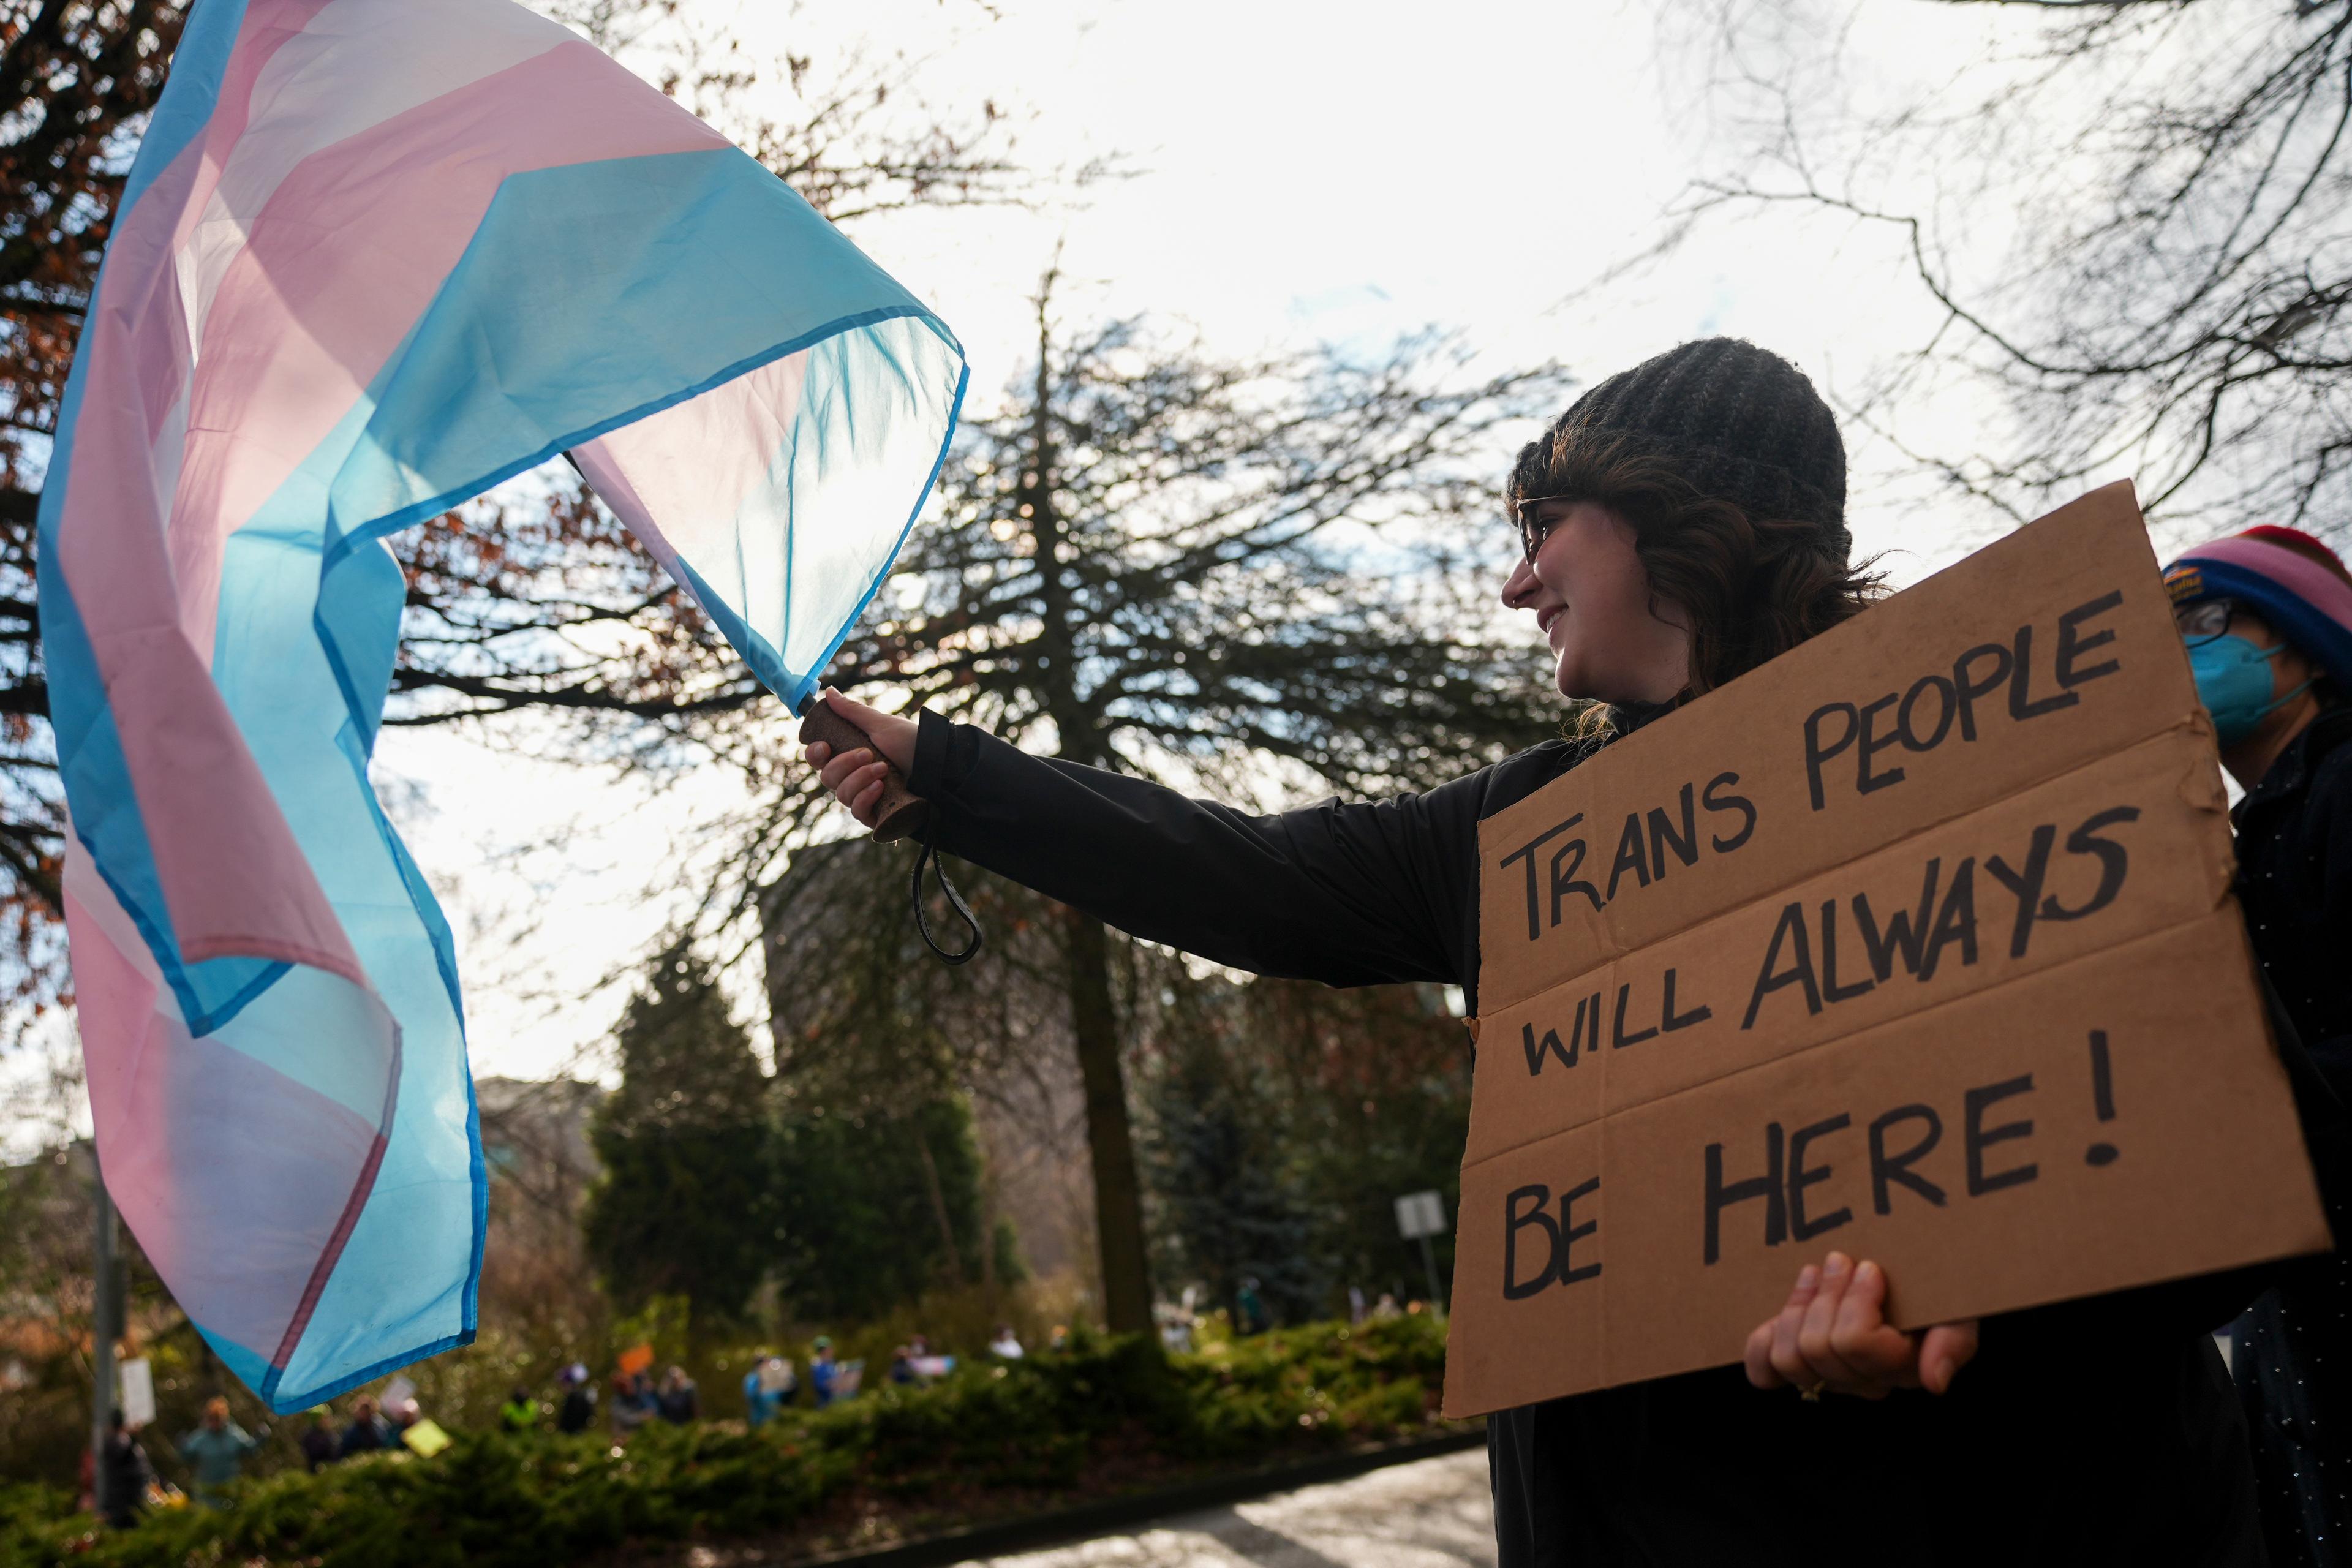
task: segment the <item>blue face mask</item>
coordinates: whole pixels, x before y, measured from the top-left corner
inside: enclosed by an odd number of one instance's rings
[[[2234,634],[2221,636],[2190,647],[2188,650],[2197,693],[2214,722],[2218,742],[2225,750],[2251,737],[2266,716],[2299,694],[2313,682],[2308,679],[2273,700],[2272,660],[2286,649],[2284,642],[2264,649]]]

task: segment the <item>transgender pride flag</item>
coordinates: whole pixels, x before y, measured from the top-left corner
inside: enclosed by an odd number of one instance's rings
[[[401,624],[404,577],[382,539],[568,449],[602,496],[706,607],[760,677],[791,703],[803,697],[891,562],[936,473],[964,385],[962,351],[942,323],[756,163],[562,27],[504,0],[199,0],[127,186],[66,396],[39,517],[41,605],[57,743],[75,835],[64,881],[89,1096],[107,1184],[150,1258],[221,1356],[281,1413],[472,1337],[486,1193],[450,931],[377,802],[367,775]]]

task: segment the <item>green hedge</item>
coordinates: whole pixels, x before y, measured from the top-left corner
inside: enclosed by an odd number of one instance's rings
[[[1069,1353],[967,1367],[932,1389],[881,1388],[827,1412],[791,1411],[756,1434],[724,1425],[646,1428],[617,1453],[602,1436],[470,1435],[429,1462],[394,1454],[242,1484],[225,1510],[163,1510],[128,1532],[94,1531],[87,1517],[64,1517],[59,1494],[40,1488],[0,1491],[0,1568],[183,1568],[296,1563],[324,1568],[534,1568],[629,1542],[746,1536],[784,1531],[846,1492],[943,1510],[987,1511],[987,1492],[1043,1493],[1135,1483],[1133,1477],[1264,1460],[1430,1429],[1444,1363],[1443,1327],[1423,1317],[1364,1325],[1311,1325],[1172,1358],[1144,1339],[1087,1342]]]

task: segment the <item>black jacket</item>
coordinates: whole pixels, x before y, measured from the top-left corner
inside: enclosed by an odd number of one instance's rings
[[[119,1428],[110,1431],[103,1447],[108,1522],[117,1528],[131,1529],[147,1508],[147,1489],[154,1479],[154,1470],[141,1444],[126,1430]]]
[[[1611,1564],[1920,1564],[2261,1563],[2244,1422],[2210,1333],[2255,1293],[2247,1281],[2219,1279],[2013,1314],[1985,1323],[1979,1354],[1944,1399],[1910,1392],[1877,1403],[1756,1392],[1735,1367],[1601,1392],[1497,1414],[1488,1425],[1501,1568]],[[1347,985],[1412,981],[1459,984],[1476,1010],[1478,820],[1520,800],[1592,754],[1595,742],[1550,742],[1423,795],[1255,816],[1106,771],[1031,758],[979,731],[923,715],[909,784],[932,804],[935,845],[1143,937],[1245,971]]]
[[[2257,959],[2310,1054],[2340,1097],[2352,1088],[2352,703],[2329,709],[2297,736],[2233,812],[2239,863],[2235,890],[2244,910]]]
[[[2339,1100],[2352,1086],[2352,705],[2325,712],[2292,742],[2235,810],[2240,868],[2236,885],[2258,961],[2294,1033]],[[2275,1271],[2279,1283],[2235,1324],[2233,1373],[2248,1413],[2263,1521],[2273,1568],[2333,1568],[2352,1561],[2352,1261],[2340,1252],[2288,1263]],[[2323,1136],[2308,1135],[2318,1161],[2331,1223],[2340,1239],[2352,1221],[2343,1149]]]

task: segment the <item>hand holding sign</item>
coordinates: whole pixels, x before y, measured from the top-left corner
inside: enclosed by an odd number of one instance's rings
[[[1883,1270],[1872,1260],[1854,1265],[1843,1252],[1832,1251],[1822,1267],[1803,1267],[1784,1309],[1750,1333],[1744,1360],[1749,1382],[1761,1390],[1795,1386],[1811,1394],[1823,1389],[1874,1400],[1900,1388],[1921,1388],[1941,1395],[1977,1351],[1979,1332],[1973,1319],[1906,1334],[1885,1321],[1886,1280]]]

